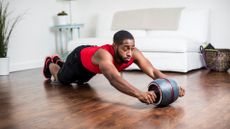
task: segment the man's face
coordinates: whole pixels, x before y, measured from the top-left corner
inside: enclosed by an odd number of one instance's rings
[[[123,40],[122,44],[118,45],[115,45],[114,43],[115,53],[115,57],[117,62],[120,63],[128,63],[132,57],[133,55],[133,53],[135,46],[134,40],[130,39],[126,39],[124,40]]]

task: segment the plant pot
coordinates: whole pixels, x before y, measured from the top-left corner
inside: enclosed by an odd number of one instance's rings
[[[57,22],[56,20],[57,25],[64,25],[68,24],[68,16],[67,15],[63,15],[61,16],[57,16]]]
[[[9,58],[7,57],[3,57],[5,58],[0,58],[0,75],[8,75],[9,73]]]

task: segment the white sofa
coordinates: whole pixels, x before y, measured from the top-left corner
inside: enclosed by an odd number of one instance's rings
[[[72,50],[76,47],[80,45],[87,44],[97,45],[108,44],[112,44],[112,38],[114,33],[118,30],[124,29],[130,31],[134,35],[136,47],[143,52],[144,56],[148,58],[153,65],[157,68],[164,71],[187,72],[191,70],[196,69],[203,67],[203,61],[201,55],[199,51],[199,46],[205,42],[207,42],[208,37],[209,17],[209,10],[201,9],[179,8],[157,8],[153,9],[145,9],[122,11],[116,12],[112,14],[106,14],[99,16],[96,28],[96,38],[82,38],[75,40],[70,41],[68,44],[68,51]],[[134,64],[126,69],[138,69],[138,67]],[[172,14],[168,13],[176,9],[177,13]],[[135,19],[139,19],[137,21],[133,22]],[[153,23],[149,21],[157,21]],[[175,23],[170,23],[171,20]],[[167,24],[172,24],[168,26]]]

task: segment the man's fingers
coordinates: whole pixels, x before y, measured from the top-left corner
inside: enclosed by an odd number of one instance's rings
[[[148,92],[148,94],[150,98],[152,103],[154,103],[156,98],[156,96],[154,92],[153,91],[149,91],[151,92]]]
[[[181,88],[181,96],[185,95],[184,94],[184,90],[185,89]]]
[[[151,91],[150,94],[152,96],[154,103],[157,97],[154,91]]]
[[[185,90],[183,88],[182,96],[186,95],[185,94]]]
[[[155,95],[154,91],[150,91],[146,92],[143,92],[142,96],[139,100],[142,102],[146,103],[147,104],[153,104],[156,100],[156,93]]]
[[[154,101],[152,96],[150,95],[152,94],[149,94],[147,95],[150,102],[151,105]]]
[[[157,97],[155,93],[154,91],[153,94],[152,94],[155,100]]]
[[[146,96],[146,99],[145,97],[147,104],[150,104],[150,99],[149,101],[148,96]]]
[[[180,86],[179,93],[180,98],[181,97],[185,95],[185,89],[181,87]]]

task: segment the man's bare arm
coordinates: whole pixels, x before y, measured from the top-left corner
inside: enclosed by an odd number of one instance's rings
[[[166,75],[157,69],[153,67],[153,66],[149,61],[149,60],[145,58],[141,52],[137,49],[136,49],[134,53],[134,55],[135,63],[139,66],[141,70],[153,79],[162,78],[167,78],[167,75]],[[181,86],[180,85],[179,92],[179,96],[181,97],[185,95],[185,89]]]
[[[133,86],[121,77],[120,73],[118,71],[112,62],[113,60],[112,56],[106,51],[104,50],[98,50],[96,53],[95,57],[97,61],[96,60],[96,64],[98,64],[101,71],[104,76],[109,80],[110,84],[116,88],[118,90],[126,94],[137,98],[141,101],[145,103],[149,104],[154,102],[156,97],[154,93],[152,92],[143,92],[139,90]]]
[[[144,73],[145,73],[153,79],[161,78],[165,78],[168,76],[166,75],[157,69],[150,63],[148,59],[145,58],[141,52],[137,49],[135,49],[133,57],[134,57],[135,61],[135,62]]]

